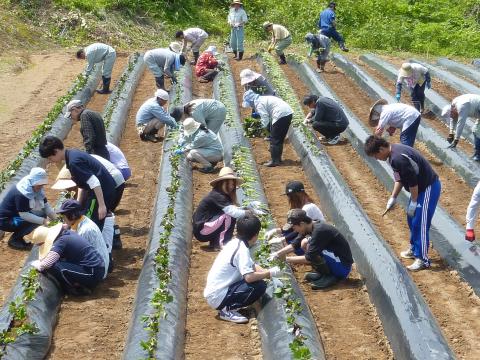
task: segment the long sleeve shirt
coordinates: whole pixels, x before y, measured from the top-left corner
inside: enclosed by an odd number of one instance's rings
[[[279,119],[286,116],[293,114],[293,110],[291,108],[286,102],[279,98],[274,96],[260,96],[255,102],[255,106],[256,112],[260,115],[262,124],[264,128],[267,128],[271,120],[272,126]]]
[[[276,24],[273,24],[272,27],[272,43],[274,43],[278,41],[286,38],[290,36],[290,33],[284,26]]]
[[[175,62],[175,53],[168,49],[164,48],[156,48],[158,49],[153,49],[146,52],[144,56],[144,59],[147,64],[152,63],[156,64],[159,68],[163,69],[163,71],[168,77],[174,78]]]
[[[377,129],[386,129],[389,127],[393,127],[403,129],[400,131],[404,131],[420,116],[420,112],[412,106],[405,104],[398,103],[392,104],[384,105],[381,112],[380,119],[378,124]]]
[[[86,75],[89,75],[92,71],[96,63],[98,63],[104,60],[106,56],[111,53],[116,51],[110,46],[102,43],[93,43],[84,49],[86,59],[88,63],[87,67],[85,71]]]
[[[153,119],[157,119],[164,123],[168,126],[173,128],[177,128],[177,124],[174,118],[170,116],[168,112],[164,108],[158,104],[157,99],[154,97],[147,100],[139,109],[136,115],[136,126],[145,125]]]
[[[198,122],[210,129],[209,124],[215,123],[216,124],[221,124],[225,119],[224,112],[225,114],[225,106],[220,101],[213,99],[196,99],[191,101],[186,105],[193,104],[193,109],[191,112],[191,116]]]
[[[87,109],[84,109],[80,115],[80,131],[82,135],[83,139],[84,146],[87,153],[93,153],[95,149],[100,148],[107,145],[106,133],[102,116],[98,113]]]
[[[205,130],[200,129],[192,135],[185,138],[186,142],[185,149],[187,151],[195,149],[202,149],[203,152],[208,152],[208,155],[219,155],[223,154],[223,149],[222,145],[217,136],[210,130],[205,131]]]
[[[452,134],[455,130],[455,139],[460,139],[467,119],[469,117],[476,119],[476,121],[480,121],[480,95],[472,94],[465,94],[454,98],[452,102],[452,106],[455,107],[458,113],[458,118],[456,122],[450,117],[450,131]]]
[[[218,66],[218,62],[217,60],[211,52],[203,52],[198,59],[195,68],[195,75],[198,77],[203,76],[209,69],[213,69]]]
[[[414,88],[417,84],[421,86],[425,81],[430,82],[430,76],[429,72],[427,68],[420,64],[415,63],[411,63],[412,71],[412,75],[404,77],[399,74],[398,76],[396,85],[397,89],[397,93],[401,93],[402,84],[405,82],[409,88]]]
[[[201,38],[207,38],[208,36],[207,32],[200,28],[189,28],[183,31],[184,37],[183,44],[182,53],[186,53],[188,43],[192,43],[192,44],[199,40]]]
[[[239,27],[244,25],[248,20],[247,14],[243,8],[239,8],[238,10],[233,7],[231,7],[227,18],[228,24],[233,27]]]
[[[349,123],[348,119],[338,103],[331,99],[326,97],[319,97],[316,103],[316,107],[310,112],[314,115],[313,122],[324,123],[324,122],[335,123],[339,127],[346,127]]]
[[[265,77],[261,76],[260,77],[251,82],[247,84],[245,84],[245,91],[250,90],[251,90],[260,95],[269,95],[273,96],[275,95],[275,91],[272,86],[266,79]]]

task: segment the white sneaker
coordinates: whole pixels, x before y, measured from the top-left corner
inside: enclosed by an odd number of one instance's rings
[[[409,250],[402,251],[400,254],[401,257],[407,259],[415,259],[415,257],[412,250],[411,249],[407,249]]]
[[[240,324],[248,323],[249,320],[238,312],[233,310],[229,311],[228,311],[224,309],[218,312],[219,318],[223,320],[232,322]]]
[[[411,271],[419,271],[428,268],[428,265],[421,259],[417,258],[411,265],[407,266],[407,269]]]
[[[339,142],[340,138],[340,135],[338,135],[332,138],[328,139],[327,138],[327,143],[330,145],[335,145]]]

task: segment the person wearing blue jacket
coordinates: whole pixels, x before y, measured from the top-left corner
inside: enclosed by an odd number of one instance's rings
[[[345,41],[341,34],[336,30],[336,16],[335,12],[336,8],[336,2],[331,1],[328,7],[320,13],[320,16],[317,24],[322,34],[331,38],[338,42],[339,46],[342,51],[348,52],[349,50],[345,45]]]

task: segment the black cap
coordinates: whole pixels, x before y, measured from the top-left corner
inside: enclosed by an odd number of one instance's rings
[[[298,192],[303,192],[305,191],[303,183],[299,181],[291,181],[287,183],[285,191],[285,195],[287,195]]]
[[[57,211],[55,212],[60,214],[63,213],[67,213],[76,211],[83,210],[83,206],[77,200],[69,199],[65,201],[64,201],[61,206],[59,210],[55,210]]]
[[[302,222],[311,223],[312,221],[310,217],[308,217],[305,211],[301,209],[290,209],[287,215],[287,223],[293,225],[298,225]]]

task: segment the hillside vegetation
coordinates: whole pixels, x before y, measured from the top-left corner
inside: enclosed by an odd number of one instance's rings
[[[118,47],[148,47],[168,41],[175,30],[191,26],[200,26],[213,35],[223,39],[229,34],[225,21],[230,1],[220,0],[54,0],[50,1],[32,0],[0,0],[1,10],[4,15],[0,27],[1,45],[13,45],[24,39],[30,44],[37,34],[62,45],[75,44],[98,40],[109,42]],[[348,46],[371,50],[406,51],[431,55],[454,55],[466,57],[480,57],[480,2],[476,0],[344,0],[337,2],[337,13],[338,29],[346,36]],[[302,42],[304,34],[309,31],[316,31],[316,23],[320,12],[329,2],[313,2],[309,0],[245,0],[245,7],[250,18],[247,28],[247,40],[267,39],[260,25],[266,20],[281,23],[292,31],[295,42]],[[16,37],[9,40],[7,36]]]

